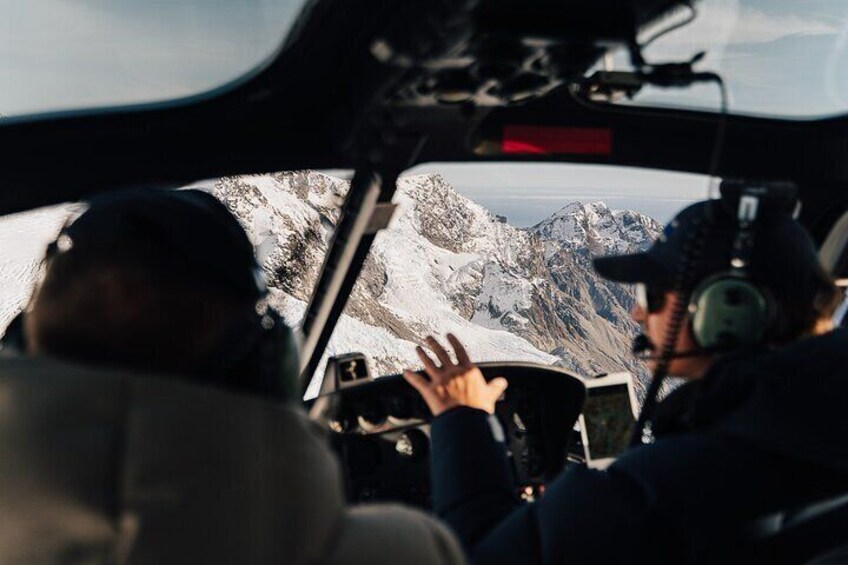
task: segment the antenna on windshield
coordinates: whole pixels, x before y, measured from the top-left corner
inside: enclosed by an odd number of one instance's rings
[[[599,71],[568,89],[573,99],[578,103],[596,111],[617,112],[634,111],[612,108],[608,105],[597,105],[593,102],[613,102],[624,97],[631,99],[646,85],[664,88],[686,88],[698,83],[712,82],[718,86],[720,97],[720,112],[707,171],[711,184],[718,173],[724,141],[729,104],[729,94],[724,81],[718,73],[709,71],[695,71],[694,66],[706,58],[706,52],[699,52],[685,62],[648,63],[644,55],[644,50],[658,39],[689,24],[697,18],[697,10],[689,0],[680,3],[689,9],[688,17],[656,33],[640,44],[635,38],[627,45],[633,71]],[[642,407],[631,437],[631,446],[640,445],[652,439],[650,423],[662,385],[668,373],[670,361],[675,357],[676,343],[686,317],[688,301],[687,290],[704,245],[711,221],[709,216],[700,221],[687,240],[676,272],[674,285],[675,301],[670,321]],[[712,197],[712,186],[709,187],[708,198]]]

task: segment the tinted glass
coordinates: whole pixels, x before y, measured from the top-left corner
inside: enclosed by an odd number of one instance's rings
[[[219,87],[249,72],[271,56],[282,43],[305,0],[0,0],[0,114],[6,116],[163,101],[194,95]]]
[[[848,113],[848,2],[841,0],[705,0],[695,3],[697,17],[693,22],[660,38],[644,51],[648,62],[684,61],[703,51],[706,58],[696,66],[696,70],[717,71],[723,78],[729,90],[729,109],[733,113],[792,118],[821,117]],[[711,83],[684,89],[644,88],[632,102],[637,105],[678,107],[706,110],[719,110],[718,89]],[[665,27],[687,18],[688,10],[681,8],[677,13],[641,35],[643,41]],[[621,51],[613,58],[612,67],[618,70],[629,69],[628,57]]]

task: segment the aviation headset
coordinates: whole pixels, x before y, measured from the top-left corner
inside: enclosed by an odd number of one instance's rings
[[[705,350],[735,346],[746,346],[761,343],[775,316],[775,302],[768,289],[752,281],[749,267],[754,247],[759,201],[756,197],[743,195],[739,200],[736,218],[736,232],[733,243],[729,270],[709,277],[696,286],[690,296],[688,309],[692,334],[697,345]]]
[[[697,356],[760,344],[777,329],[778,315],[777,301],[769,288],[757,280],[757,274],[750,269],[760,225],[776,214],[792,217],[797,213],[796,187],[790,183],[755,183],[727,180],[722,183],[722,199],[705,202],[700,217],[689,218],[691,233],[685,237],[679,261],[685,266],[678,276],[680,291],[685,292],[685,306],[681,313],[688,312],[691,332],[698,347],[694,350],[667,354],[669,358]],[[730,259],[726,269],[699,277],[698,272],[709,271],[715,259],[705,262],[703,247],[710,244],[719,246],[712,252],[730,244]],[[665,293],[651,294],[645,284],[637,282],[637,302],[648,311],[656,311]],[[633,352],[638,355],[656,348],[644,334],[634,340]],[[718,228],[716,224],[727,225],[727,218],[733,218],[732,232],[728,234],[727,227]],[[717,237],[719,241],[711,241],[711,236]],[[657,355],[643,356],[645,360]]]
[[[238,221],[216,197],[199,190],[146,190],[124,192],[92,199],[88,210],[65,224],[53,242],[47,246],[45,265],[61,253],[87,251],[109,257],[118,257],[120,244],[102,236],[114,229],[130,239],[146,239],[149,247],[158,246],[178,258],[177,268],[192,276],[205,277],[227,291],[255,299],[254,304],[233,322],[206,362],[189,376],[192,380],[259,395],[280,401],[296,398],[299,365],[297,340],[294,333],[268,303],[268,290],[254,256],[252,246]],[[22,312],[13,320],[0,343],[4,350],[25,353],[26,347]],[[212,247],[211,251],[200,246]]]
[[[778,213],[790,218],[797,215],[799,204],[796,197],[797,189],[793,183],[736,181],[724,179],[721,184],[721,198],[704,203],[702,215],[689,219],[692,223],[682,241],[682,249],[675,260],[677,267],[674,290],[686,302],[674,304],[661,353],[642,358],[658,360],[630,441],[631,445],[641,445],[651,437],[649,424],[670,361],[675,358],[699,356],[763,344],[778,321],[777,303],[769,289],[759,282],[751,268],[751,262],[755,249],[755,235],[761,237],[759,230]],[[714,275],[711,268],[727,241],[727,231],[716,224],[727,221],[716,216],[729,214],[733,221],[732,244],[728,268]],[[685,313],[689,312],[689,324],[698,347],[691,351],[676,353],[674,349]],[[633,351],[638,353],[657,349],[647,336],[641,334],[634,342]],[[708,262],[704,256],[705,249],[712,254]],[[711,235],[721,241],[711,242]],[[706,247],[711,243],[718,245],[712,248]]]
[[[798,210],[797,189],[792,183],[749,183],[744,181],[724,180],[721,186],[721,199],[712,203],[714,207],[724,206],[730,214],[735,212],[735,231],[728,270],[708,277],[695,287],[689,299],[688,309],[692,334],[699,347],[708,350],[717,350],[761,344],[776,322],[778,312],[774,297],[767,287],[756,282],[750,268],[756,241],[757,227],[772,214],[796,215]],[[715,214],[715,210],[711,209],[708,215]],[[708,224],[714,219],[707,217]]]

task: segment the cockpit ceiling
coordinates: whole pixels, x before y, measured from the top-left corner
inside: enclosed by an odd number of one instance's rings
[[[632,47],[647,43],[643,54],[647,63],[683,62],[702,51],[707,54],[694,70],[718,71],[728,85],[731,112],[776,117],[819,117],[837,115],[848,109],[848,79],[839,78],[848,58],[843,22],[848,18],[848,5],[838,0],[810,0],[815,6],[801,14],[792,0],[526,0],[361,0],[355,3],[338,0],[245,0],[190,1],[177,8],[84,0],[54,11],[45,9],[51,1],[8,7],[6,22],[17,22],[0,41],[0,77],[9,88],[0,93],[0,114],[11,118],[45,111],[108,108],[116,112],[128,105],[173,102],[192,103],[192,96],[219,96],[244,83],[255,97],[273,96],[290,109],[312,105],[335,114],[334,127],[364,107],[517,106],[585,83],[597,69],[633,72]],[[614,94],[616,100],[627,104],[713,111],[720,109],[716,88],[708,84],[662,90],[647,84]],[[74,39],[83,33],[65,22],[86,21],[85,41]],[[257,91],[248,85],[276,76]],[[274,68],[253,78],[268,63]]]
[[[373,56],[384,64],[408,70],[407,75],[389,94],[392,104],[423,106],[461,104],[490,107],[512,105],[539,98],[566,84],[579,80],[608,50],[632,44],[640,29],[672,11],[677,2],[666,0],[643,0],[628,2],[609,0],[575,0],[569,1],[532,0],[519,3],[505,0],[482,0],[476,3],[468,2],[444,23],[440,22],[438,27],[393,25],[377,36],[369,47]],[[410,12],[400,18],[417,19],[421,14]]]
[[[208,97],[166,104],[83,113],[0,120],[0,187],[0,213],[7,213],[132,186],[178,186],[203,178],[304,168],[357,168],[366,164],[396,172],[426,161],[554,161],[595,163],[708,173],[720,118],[715,112],[677,111],[644,112],[640,108],[588,106],[575,99],[566,83],[591,71],[608,48],[625,46],[635,35],[677,21],[681,13],[672,0],[443,0],[319,0],[305,4],[276,58],[249,80]],[[840,188],[848,179],[845,118],[801,122],[729,115],[716,175],[790,179],[799,184],[806,204],[804,217],[828,227],[827,213],[846,207]],[[578,133],[578,139],[556,139],[551,151],[504,150],[504,134],[549,128]]]
[[[564,86],[611,89],[609,99],[621,104],[721,112],[721,94],[714,84],[698,83],[668,88],[640,81],[632,50],[638,45],[645,64],[682,63],[699,58],[692,70],[719,74],[727,88],[729,113],[790,119],[822,118],[848,113],[848,4],[839,0],[810,0],[801,14],[794,0],[735,0],[702,0],[690,2],[634,3],[622,10],[622,3],[598,2],[593,4],[532,2],[518,11],[510,2],[481,2],[464,29],[458,29],[452,45],[434,54],[422,55],[408,47],[413,38],[380,37],[372,46],[372,53],[385,63],[416,70],[394,95],[393,103],[404,105],[464,104],[487,107],[514,105],[544,96]],[[595,71],[622,73],[623,84],[594,84]]]
[[[363,0],[343,6],[338,0],[307,2],[300,0],[190,0],[176,4],[165,3],[44,0],[26,3],[4,2],[4,33],[0,34],[0,80],[6,87],[0,95],[0,115],[12,117],[59,111],[93,110],[172,101],[212,93],[217,89],[243,81],[281,53],[284,58],[290,50],[296,59],[299,46],[309,42],[315,71],[335,75],[339,70],[315,51],[348,48],[352,57],[373,57],[385,64],[423,74],[396,97],[406,103],[454,103],[474,84],[478,103],[511,103],[546,92],[572,74],[581,72],[610,45],[626,44],[639,28],[670,8],[673,0],[577,0],[565,1],[447,0],[443,2]]]

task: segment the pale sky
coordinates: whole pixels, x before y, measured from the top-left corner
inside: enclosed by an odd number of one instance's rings
[[[433,163],[413,168],[406,174],[427,173],[440,173],[461,193],[496,214],[506,216],[511,224],[522,227],[534,225],[569,203],[575,201],[587,202],[602,201],[611,208],[635,210],[665,223],[678,211],[691,202],[707,198],[711,186],[706,176],[635,168],[588,165],[533,163],[489,163],[475,164]]]
[[[162,101],[196,94],[216,88],[243,75],[272,56],[282,43],[305,0],[0,0],[0,115],[15,116],[30,113]]]

